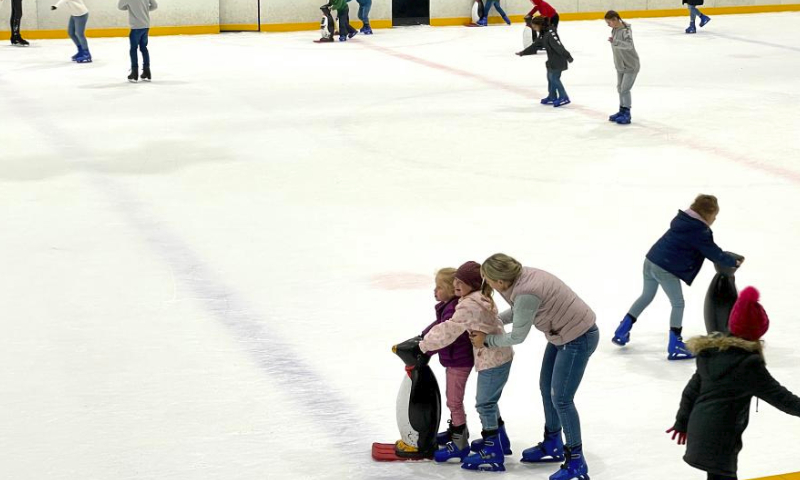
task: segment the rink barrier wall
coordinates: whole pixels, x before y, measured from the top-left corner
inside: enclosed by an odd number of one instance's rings
[[[784,5],[762,5],[742,6],[710,7],[702,8],[703,13],[714,15],[787,12],[800,11],[800,4],[788,4]],[[686,8],[676,9],[636,10],[619,10],[620,16],[625,19],[632,18],[648,18],[669,17],[688,16]],[[559,13],[560,20],[565,21],[596,20],[603,19],[606,12],[571,12]],[[431,18],[431,26],[458,26],[471,23],[471,17],[459,17],[455,18]],[[524,15],[508,15],[512,22],[524,22]],[[502,24],[503,20],[498,16],[493,16],[489,18],[489,24]]]
[[[258,24],[235,24],[184,26],[157,26],[151,28],[150,34],[154,36],[214,34],[231,31],[258,31]],[[708,14],[716,15],[786,12],[800,11],[800,4],[785,4],[783,5],[762,5],[711,7],[702,9]],[[686,16],[686,9],[659,9],[657,10],[620,10],[620,15],[624,18],[648,18]],[[289,23],[261,24],[261,32],[269,32],[313,31],[319,29],[319,22],[305,22],[301,23]],[[68,39],[66,28],[49,30],[23,29],[24,37],[32,39]],[[128,36],[129,28],[103,28],[97,29],[89,28],[86,35],[91,38]],[[561,19],[566,21],[593,20],[603,19],[605,12],[566,12],[560,14]],[[432,26],[455,26],[464,25],[471,22],[470,17],[458,17],[454,18],[431,18],[430,22]],[[376,19],[371,21],[373,28],[392,28],[392,21],[387,19]],[[0,32],[0,40],[9,40],[11,34],[7,29]],[[509,15],[512,21],[522,23],[524,15]],[[502,24],[502,19],[493,16],[488,19],[491,24]],[[350,23],[358,29],[362,26],[360,21],[354,20]]]
[[[203,26],[167,26],[151,27],[150,32],[150,36],[183,35],[217,34],[221,31],[219,25],[205,25]],[[24,38],[33,40],[44,39],[65,39],[69,37],[65,28],[56,30],[22,30]],[[95,29],[90,29],[86,31],[87,37],[92,38],[115,37],[128,37],[130,30],[129,28],[117,28]],[[10,31],[0,31],[0,40],[10,40]]]

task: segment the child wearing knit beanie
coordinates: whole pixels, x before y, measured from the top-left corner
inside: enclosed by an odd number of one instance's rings
[[[738,454],[742,448],[742,435],[748,423],[751,400],[754,396],[793,416],[800,416],[800,399],[778,383],[766,369],[761,338],[769,329],[769,319],[759,300],[760,294],[754,287],[748,287],[742,291],[731,313],[729,321],[730,337],[719,333],[690,339],[686,347],[697,356],[697,371],[684,389],[675,424],[668,432],[681,445],[688,445],[684,459],[689,465],[706,472],[709,480],[737,480]]]
[[[509,374],[514,352],[511,347],[495,348],[473,347],[474,365],[478,374],[476,406],[483,428],[482,434],[483,440],[467,444],[468,432],[464,431],[459,437],[435,453],[435,461],[444,462],[455,458],[463,462],[462,469],[478,469],[485,465],[490,469],[503,470],[504,452],[510,454],[510,445],[500,415],[498,403]],[[503,325],[491,296],[491,288],[484,285],[479,264],[470,260],[457,269],[453,283],[455,293],[460,299],[450,320],[432,327],[425,335],[419,346],[422,353],[440,350],[451,345],[466,332],[482,332],[486,334],[503,334]],[[470,448],[480,452],[470,456]]]

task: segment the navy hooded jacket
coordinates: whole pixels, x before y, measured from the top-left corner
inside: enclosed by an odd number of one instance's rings
[[[736,259],[732,256],[724,252],[714,243],[713,234],[709,226],[701,221],[680,210],[678,214],[672,221],[669,230],[655,243],[646,256],[653,263],[684,281],[687,285],[691,285],[701,268],[705,258],[724,267],[735,267]]]

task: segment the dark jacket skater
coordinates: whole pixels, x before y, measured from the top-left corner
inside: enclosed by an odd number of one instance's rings
[[[571,55],[566,49],[561,42],[557,32],[553,27],[548,26],[546,31],[541,35],[534,44],[536,47],[545,49],[547,53],[548,59],[546,63],[546,69],[556,71],[563,71],[568,69],[568,63],[572,63],[573,59]]]
[[[684,459],[689,465],[714,475],[736,478],[738,453],[742,450],[742,434],[748,425],[751,399],[754,395],[789,415],[800,416],[800,399],[778,383],[767,370],[763,353],[763,343],[758,339],[766,330],[768,322],[762,308],[757,304],[758,292],[750,287],[744,290],[731,315],[730,327],[738,336],[724,336],[718,333],[689,340],[686,345],[697,357],[697,370],[684,390],[676,420],[674,430],[686,433],[687,449]],[[760,332],[752,333],[752,325],[741,325],[754,320],[742,314],[743,304],[749,304],[751,309],[761,309],[765,323]]]
[[[691,285],[701,268],[706,257],[714,263],[726,267],[736,266],[737,262],[736,258],[724,252],[715,244],[712,231],[709,225],[685,212],[679,211],[676,217],[672,220],[669,230],[655,243],[645,257],[653,263],[684,281],[687,285]]]

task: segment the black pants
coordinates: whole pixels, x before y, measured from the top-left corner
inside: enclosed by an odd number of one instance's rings
[[[560,18],[558,14],[555,14],[550,20],[550,25],[556,30],[559,23]]]
[[[345,5],[344,9],[338,12],[339,29],[339,33],[340,37],[344,36],[357,31],[349,24],[349,6]]]
[[[11,13],[10,25],[11,29],[11,33],[13,37],[19,36],[20,32],[21,19],[23,14],[22,5],[22,0],[12,0]]]
[[[708,472],[707,479],[708,480],[737,480],[737,477],[731,477],[720,475],[709,473]]]

